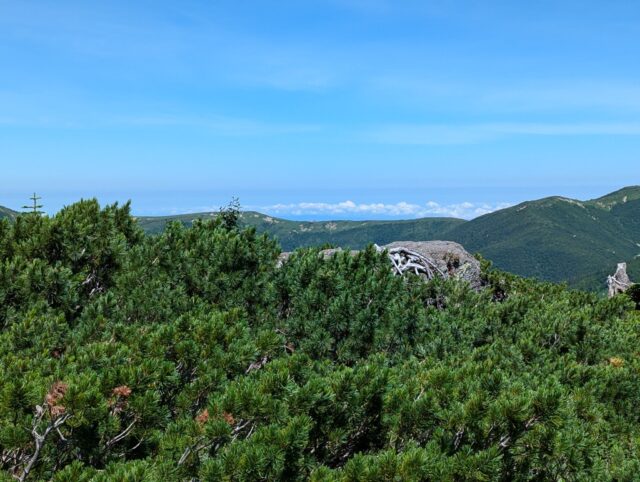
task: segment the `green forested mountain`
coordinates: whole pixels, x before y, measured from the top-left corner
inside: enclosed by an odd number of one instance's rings
[[[1,206],[0,207],[0,220],[3,219],[7,219],[11,221],[15,221],[16,218],[19,213],[16,212],[8,208]]]
[[[246,227],[255,227],[259,233],[266,233],[278,240],[283,250],[290,251],[300,247],[310,247],[328,244],[359,249],[366,247],[369,243],[385,244],[401,239],[439,239],[453,228],[464,223],[464,220],[449,218],[428,218],[400,221],[338,221],[316,222],[292,221],[274,217],[251,211],[241,212],[240,223]],[[179,221],[189,227],[195,219],[210,219],[218,213],[197,213],[195,214],[161,217],[141,217],[137,218],[140,225],[147,233],[154,234],[161,232],[168,221]]]
[[[528,202],[483,216],[467,222],[457,219],[429,218],[405,221],[373,221],[297,222],[274,218],[253,212],[243,213],[242,224],[256,227],[259,232],[266,232],[279,240],[284,250],[292,250],[298,247],[328,244],[359,249],[370,243],[385,244],[397,240],[422,240],[445,239],[461,243],[470,251],[480,253],[500,268],[520,275],[558,282],[567,282],[573,286],[595,290],[603,289],[606,276],[612,272],[618,262],[628,261],[631,275],[640,279],[640,270],[635,259],[640,253],[640,186],[626,188],[597,199],[584,202],[561,197],[554,197]],[[160,232],[167,220],[177,219],[188,224],[192,219],[211,217],[214,213],[162,218],[140,218],[139,223],[148,232]]]
[[[384,255],[370,248],[354,256],[341,252],[327,260],[314,249],[295,252],[281,268],[275,267],[280,250],[275,240],[235,225],[233,213],[188,227],[172,222],[158,236],[145,236],[126,206],[100,208],[95,200],[70,205],[51,218],[27,213],[12,223],[0,219],[0,480],[179,482],[184,480],[389,481],[635,480],[640,472],[640,357],[640,318],[626,294],[610,299],[552,284],[523,279],[483,266],[484,289],[478,292],[455,280],[425,282],[415,275],[394,276]]]
[[[632,278],[640,279],[640,187],[625,188],[592,201],[581,201],[560,197],[553,197],[527,202],[468,221],[449,218],[430,218],[402,221],[342,221],[302,222],[285,220],[254,212],[243,212],[240,221],[243,226],[256,228],[258,233],[266,233],[278,240],[284,251],[291,251],[299,247],[321,246],[328,244],[347,248],[362,249],[370,243],[385,244],[398,240],[451,240],[463,244],[468,251],[479,253],[494,263],[496,267],[519,275],[557,282],[568,282],[571,286],[593,290],[604,290],[606,277],[614,271],[618,262],[627,261]],[[138,217],[138,223],[147,233],[156,234],[161,233],[168,221],[179,221],[189,227],[195,219],[209,219],[216,216],[216,212],[162,217]]]
[[[528,202],[483,216],[455,228],[447,234],[451,239],[461,243],[469,250],[481,253],[502,269],[518,274],[556,282],[567,281],[573,286],[594,289],[604,286],[606,276],[614,270],[617,262],[623,261],[632,262],[640,253],[640,187],[629,187],[598,199],[584,202],[560,197],[554,197]],[[631,263],[631,274],[640,279],[640,273],[634,270],[635,263]]]

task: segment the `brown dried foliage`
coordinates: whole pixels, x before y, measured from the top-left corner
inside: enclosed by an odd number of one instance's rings
[[[208,409],[204,409],[195,419],[198,424],[203,425],[209,420],[209,414]]]
[[[68,389],[68,384],[62,381],[58,381],[53,384],[48,392],[45,396],[45,403],[49,410],[50,416],[54,419],[62,416],[67,409],[62,405],[60,403]]]
[[[58,381],[54,383],[45,397],[45,402],[51,409],[59,405],[59,403],[64,397],[68,389],[68,384],[62,381]]]
[[[228,412],[223,412],[223,417],[225,421],[228,425],[232,426],[235,424],[235,420],[232,414]]]
[[[127,398],[131,395],[132,391],[131,388],[125,385],[121,385],[113,389],[112,392],[113,395],[118,397]]]
[[[620,368],[624,366],[624,359],[617,357],[612,357],[608,360],[610,364],[610,365],[616,368]]]

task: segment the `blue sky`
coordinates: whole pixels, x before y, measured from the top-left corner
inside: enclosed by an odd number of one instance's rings
[[[81,197],[97,197],[104,202],[132,200],[136,214],[167,214],[216,208],[236,194],[244,206],[288,217],[315,219],[409,217],[446,214],[469,218],[522,200],[556,194],[587,199],[640,181],[640,6],[637,1],[453,1],[319,0],[264,2],[126,1],[95,2],[0,1],[0,204],[16,208],[36,189],[50,212]]]

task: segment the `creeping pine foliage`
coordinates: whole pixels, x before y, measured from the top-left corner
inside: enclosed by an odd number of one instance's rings
[[[343,252],[325,260],[313,249],[297,251],[282,268],[277,268],[278,243],[249,229],[239,230],[234,212],[189,228],[170,223],[160,235],[145,237],[130,214],[129,205],[100,207],[94,199],[73,204],[54,216],[21,215],[14,224],[0,220],[0,480],[105,481],[261,480],[380,481],[634,480],[640,473],[640,321],[628,296],[607,300],[562,286],[535,282],[484,268],[486,288],[478,294],[462,283],[393,277],[383,256],[370,247],[353,257]]]

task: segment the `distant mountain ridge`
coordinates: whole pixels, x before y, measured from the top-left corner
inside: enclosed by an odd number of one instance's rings
[[[441,239],[459,242],[469,251],[478,252],[492,261],[498,268],[518,274],[556,282],[567,282],[573,286],[592,290],[604,289],[604,281],[619,261],[628,261],[631,277],[640,278],[640,186],[630,186],[588,202],[557,196],[526,202],[467,221],[451,218],[426,218],[403,221],[344,221],[298,222],[276,218],[253,212],[244,212],[242,218],[243,224],[256,227],[259,232],[266,232],[278,238],[284,250],[292,250],[298,247],[330,244],[347,248],[359,249],[370,243],[385,244],[398,240],[416,241]],[[149,232],[159,232],[167,220],[177,219],[188,224],[192,219],[210,216],[214,213],[162,218],[140,218],[141,226]]]
[[[640,280],[640,186],[630,186],[593,200],[583,201],[557,196],[526,202],[467,221],[453,218],[426,218],[397,221],[329,221],[307,222],[291,221],[250,211],[241,213],[241,223],[277,238],[285,252],[300,247],[330,245],[359,249],[370,243],[385,244],[400,240],[414,241],[447,240],[458,242],[471,252],[477,252],[493,262],[498,268],[524,276],[557,282],[566,282],[575,287],[593,290],[603,290],[606,276],[614,271],[617,262],[626,261],[629,265],[629,273],[633,279]],[[139,224],[149,234],[160,233],[168,221],[178,221],[189,226],[194,220],[214,217],[218,213],[197,213],[162,217],[137,217]],[[0,216],[15,220],[16,212],[0,207]]]
[[[469,251],[481,253],[499,268],[518,274],[558,282],[565,281],[573,286],[590,289],[603,288],[606,275],[613,271],[617,262],[628,261],[632,278],[640,279],[636,266],[640,249],[640,186],[632,186],[590,201],[581,201],[556,196],[528,202],[479,217],[460,226],[447,233],[451,239],[464,245]]]
[[[251,211],[241,212],[241,225],[255,227],[259,233],[265,232],[277,238],[284,251],[291,251],[299,247],[318,246],[328,244],[345,247],[362,248],[370,243],[385,244],[401,239],[421,240],[424,238],[435,239],[454,228],[465,223],[465,220],[453,218],[424,218],[412,220],[370,221],[293,221],[266,215]],[[161,232],[168,221],[179,221],[188,226],[196,219],[207,219],[213,217],[218,213],[197,213],[176,216],[156,217],[137,217],[139,224],[149,235]]]
[[[8,208],[1,206],[0,207],[0,219],[9,219],[10,221],[14,221],[19,213]]]

